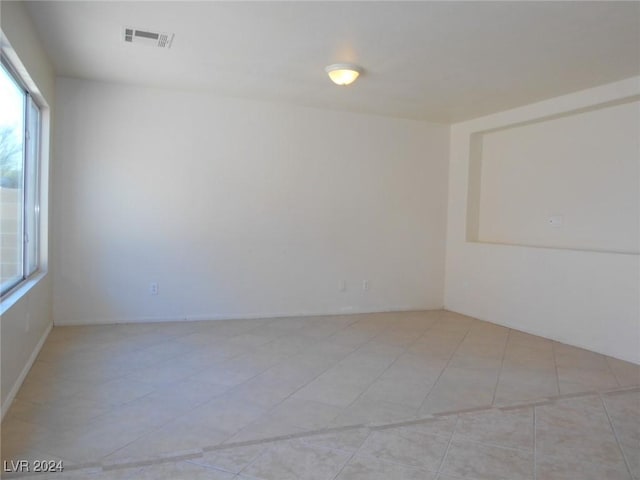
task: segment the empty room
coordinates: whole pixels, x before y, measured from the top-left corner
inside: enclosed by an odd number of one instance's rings
[[[1,477],[46,480],[640,480],[640,2],[416,2],[16,1],[0,0],[0,325]]]

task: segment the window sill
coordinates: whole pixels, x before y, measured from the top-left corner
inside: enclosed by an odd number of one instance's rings
[[[39,283],[47,276],[47,272],[43,271],[40,271],[35,273],[15,287],[15,288],[7,293],[0,301],[0,317],[8,311],[25,296]]]

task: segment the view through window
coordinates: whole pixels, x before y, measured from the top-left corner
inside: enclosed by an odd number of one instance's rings
[[[1,292],[4,294],[38,269],[39,255],[38,248],[39,170],[40,113],[38,107],[27,91],[19,82],[8,66],[3,62],[0,66],[0,270]]]

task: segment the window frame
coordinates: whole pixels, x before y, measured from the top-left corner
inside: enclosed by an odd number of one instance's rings
[[[13,282],[0,290],[0,299],[3,301],[27,282],[42,272],[41,231],[42,227],[40,213],[41,207],[42,185],[41,177],[42,169],[42,157],[43,107],[18,71],[2,51],[0,55],[0,66],[23,93],[24,97],[23,103],[24,113],[23,123],[22,172],[21,198],[22,202],[21,215],[21,231],[17,232],[21,235],[22,248],[21,255],[21,276]],[[29,130],[33,115],[31,105],[36,113],[35,132]],[[30,242],[35,242],[35,252],[32,256]],[[32,176],[33,182],[27,182],[33,168],[34,172]],[[30,226],[33,226],[33,233],[29,235]],[[33,201],[29,202],[30,194],[33,194]],[[33,202],[32,210],[27,206]],[[34,138],[33,148],[29,145]]]

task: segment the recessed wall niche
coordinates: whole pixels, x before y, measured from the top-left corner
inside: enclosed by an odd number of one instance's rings
[[[470,143],[467,215],[467,241],[475,242],[635,254],[640,251],[640,97],[634,96],[623,100],[472,134]]]

